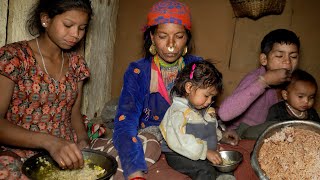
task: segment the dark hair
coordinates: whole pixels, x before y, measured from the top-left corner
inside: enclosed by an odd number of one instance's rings
[[[292,31],[285,29],[277,29],[270,32],[265,36],[261,42],[261,53],[268,55],[271,50],[272,50],[273,46],[276,43],[283,44],[293,44],[297,46],[299,52],[300,48],[300,41],[296,34]]]
[[[207,60],[201,60],[203,61],[198,61],[194,63],[191,63],[185,66],[181,72],[177,75],[174,86],[171,91],[171,96],[176,95],[180,97],[184,97],[186,96],[185,85],[187,82],[191,82],[192,84],[198,88],[205,88],[213,86],[217,89],[218,92],[221,92],[223,88],[222,75],[218,70],[212,63]],[[192,78],[190,78],[190,73],[194,74]],[[195,65],[194,71],[193,68],[191,68]]]
[[[156,26],[152,26],[148,28],[147,28],[143,35],[144,41],[144,53],[145,58],[148,58],[153,56],[149,51],[150,45],[151,47],[152,42],[150,34],[154,34],[158,26],[159,25],[154,25]],[[192,36],[191,31],[185,28],[187,36],[187,40],[186,44],[188,49],[188,51],[186,55],[192,52],[193,46],[191,42]]]
[[[49,18],[52,18],[67,11],[74,9],[78,9],[82,10],[87,13],[88,13],[89,21],[90,22],[92,14],[93,13],[90,0],[39,0],[29,14],[29,17],[26,25],[28,30],[30,34],[34,36],[41,33],[45,32],[45,28],[42,26],[40,16],[41,13],[45,13],[48,14]]]
[[[290,85],[291,85],[298,81],[301,81],[310,83],[316,87],[316,92],[318,88],[317,83],[315,79],[312,75],[305,71],[300,69],[295,69],[297,70],[294,70],[291,76],[291,81],[286,83],[285,88],[287,90],[289,86]]]

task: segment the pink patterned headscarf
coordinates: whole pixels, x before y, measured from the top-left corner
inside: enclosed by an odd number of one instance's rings
[[[183,25],[186,29],[191,30],[191,15],[189,7],[183,3],[176,0],[161,0],[153,5],[147,17],[147,27],[153,26],[155,25],[169,23],[173,23]]]

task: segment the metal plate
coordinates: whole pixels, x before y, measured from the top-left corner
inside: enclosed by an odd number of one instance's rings
[[[264,140],[270,137],[277,132],[281,131],[282,128],[287,127],[296,127],[302,129],[311,130],[319,134],[320,134],[320,124],[316,122],[309,120],[292,120],[290,121],[280,122],[272,125],[267,128],[259,137],[255,144],[254,149],[251,156],[251,165],[253,169],[259,178],[261,180],[269,180],[269,179],[266,174],[260,167],[258,160],[258,155]]]
[[[84,159],[89,159],[92,163],[93,164],[105,169],[105,173],[100,176],[98,180],[103,180],[108,179],[116,172],[117,168],[117,163],[114,157],[111,156],[103,152],[93,150],[89,149],[83,149],[82,152]],[[41,166],[45,164],[39,161],[40,157],[44,158],[48,161],[53,165],[59,168],[58,164],[57,164],[49,154],[45,152],[43,152],[33,156],[25,161],[22,167],[22,172],[29,178],[33,180],[40,180],[41,178],[39,171]]]

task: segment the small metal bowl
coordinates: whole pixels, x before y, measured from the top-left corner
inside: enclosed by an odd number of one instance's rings
[[[110,178],[116,171],[118,166],[116,161],[115,158],[103,152],[89,149],[83,149],[82,152],[83,156],[85,160],[90,160],[90,164],[99,166],[104,169],[105,169],[105,173],[99,175],[99,179],[97,180],[105,180]],[[41,152],[31,157],[24,162],[22,168],[22,172],[29,178],[33,180],[41,180],[40,167],[45,166],[44,164],[46,163],[39,161],[39,158],[44,158],[50,163],[58,168],[59,168],[59,166],[47,152]]]
[[[234,171],[238,166],[241,162],[243,158],[243,156],[240,152],[236,151],[219,151],[220,154],[223,159],[227,159],[231,161],[233,161],[233,163],[226,165],[213,165],[218,171],[227,173],[230,172]]]
[[[319,123],[308,120],[289,120],[291,121],[286,121],[277,123],[270,126],[261,134],[255,144],[251,157],[251,165],[256,174],[259,178],[261,180],[269,180],[269,178],[263,170],[262,170],[258,161],[258,158],[259,152],[263,144],[265,139],[269,138],[277,132],[281,131],[282,128],[287,127],[295,127],[308,130],[311,130],[315,132],[320,134],[320,125]]]

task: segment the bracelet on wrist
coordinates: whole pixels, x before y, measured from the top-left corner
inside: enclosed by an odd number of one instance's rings
[[[131,180],[146,180],[146,178],[142,177],[135,177],[133,178],[129,179]]]

